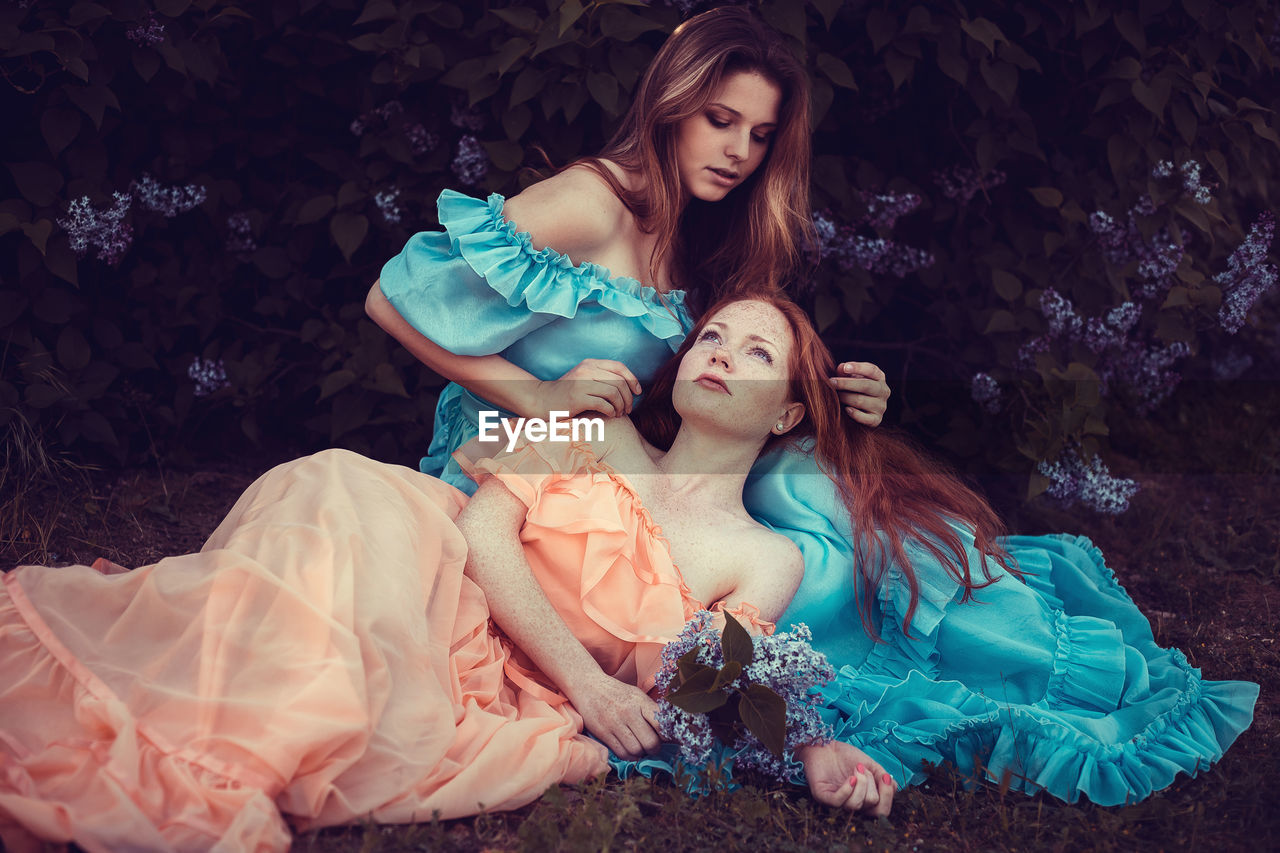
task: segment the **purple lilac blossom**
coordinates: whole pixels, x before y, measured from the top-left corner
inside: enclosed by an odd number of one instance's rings
[[[70,246],[81,258],[92,248],[97,248],[97,258],[113,266],[117,265],[131,244],[133,237],[133,227],[123,220],[130,210],[132,199],[127,193],[113,192],[114,203],[110,208],[100,211],[92,206],[87,195],[71,202],[67,219],[56,219],[57,224],[68,232]]]
[[[1051,287],[1044,289],[1039,302],[1041,312],[1048,322],[1050,336],[1057,337],[1063,335],[1073,336],[1081,330],[1082,320],[1075,311],[1071,302]]]
[[[1081,339],[1090,350],[1096,353],[1111,347],[1118,347],[1123,345],[1128,335],[1140,318],[1141,310],[1136,303],[1128,301],[1108,312],[1105,318],[1089,318],[1085,323]]]
[[[488,159],[484,150],[475,136],[470,134],[466,134],[460,138],[451,166],[453,172],[461,183],[469,185],[477,185],[488,173]]]
[[[206,187],[191,184],[181,187],[166,188],[148,174],[144,173],[139,180],[132,181],[129,189],[145,210],[159,213],[169,219],[180,213],[188,211],[202,204],[207,196]]]
[[[401,222],[403,211],[397,204],[400,193],[400,189],[394,187],[388,190],[378,192],[375,196],[375,203],[386,222],[390,224],[397,224]]]
[[[963,204],[968,202],[980,191],[984,192],[1004,183],[1008,177],[1005,172],[998,170],[983,173],[973,168],[961,165],[956,165],[944,170],[934,171],[933,178],[946,197],[956,200]]]
[[[1190,348],[1186,343],[1177,342],[1164,346],[1156,345],[1148,346],[1138,341],[1126,341],[1123,346],[1115,350],[1113,357],[1099,365],[1097,372],[1105,390],[1114,383],[1124,384],[1135,396],[1137,411],[1141,414],[1147,414],[1167,398],[1179,384],[1181,377],[1175,368],[1177,362],[1190,355]]]
[[[438,147],[440,140],[438,135],[428,131],[419,122],[405,126],[404,132],[411,145],[413,153],[418,156],[429,153]]]
[[[971,398],[976,402],[987,412],[991,414],[997,414],[1002,407],[1001,391],[995,379],[985,372],[979,372],[974,374],[971,381]]]
[[[483,129],[485,123],[484,118],[475,108],[462,108],[456,103],[451,106],[450,123],[456,127],[474,132]]]
[[[1068,447],[1054,462],[1042,461],[1038,464],[1038,471],[1051,481],[1046,493],[1068,506],[1079,502],[1099,513],[1117,515],[1127,510],[1131,499],[1140,488],[1134,480],[1113,477],[1100,457],[1095,456],[1087,461],[1082,460],[1078,448]]]
[[[859,191],[858,196],[867,209],[865,222],[875,227],[892,228],[898,219],[915,210],[921,204],[921,197],[913,193],[894,194],[894,193],[877,194],[865,191]]]
[[[1119,267],[1136,260],[1138,273],[1143,280],[1137,289],[1137,295],[1144,300],[1155,300],[1163,296],[1173,284],[1173,274],[1181,263],[1185,250],[1172,240],[1167,228],[1160,228],[1149,241],[1144,239],[1138,226],[1137,216],[1150,216],[1157,210],[1150,196],[1144,196],[1127,212],[1127,225],[1121,226],[1109,213],[1097,211],[1089,216],[1089,227],[1097,238],[1108,261]]]
[[[221,360],[203,359],[197,356],[188,367],[188,375],[195,383],[194,395],[198,397],[206,396],[229,386],[224,364]]]
[[[900,245],[884,237],[871,237],[856,233],[857,229],[853,226],[837,226],[825,212],[811,214],[819,241],[820,259],[833,258],[842,270],[848,271],[856,267],[878,274],[891,274],[901,279],[912,272],[932,265],[935,260],[933,254],[925,250]]]
[[[228,216],[227,221],[228,234],[225,247],[227,252],[239,255],[245,255],[256,250],[257,246],[253,236],[249,215],[243,212],[237,212]]]
[[[1211,362],[1212,375],[1218,381],[1228,381],[1237,379],[1253,366],[1254,360],[1252,356],[1238,349],[1231,349]]]
[[[126,37],[139,46],[154,46],[164,41],[165,26],[158,21],[154,11],[149,11],[144,19],[130,27],[126,32]]]
[[[832,732],[818,713],[821,697],[809,689],[834,680],[835,673],[823,654],[811,648],[812,634],[804,624],[798,624],[790,631],[763,637],[753,637],[754,653],[752,661],[729,688],[753,683],[766,685],[787,703],[787,717],[784,753],[781,758],[774,756],[749,732],[742,734],[732,746],[737,751],[735,766],[753,769],[783,781],[789,779],[799,767],[793,752],[802,745],[827,742]],[[696,614],[662,653],[662,664],[656,676],[656,684],[663,695],[668,691],[677,673],[679,657],[696,648],[700,663],[718,668],[724,664],[719,631],[712,627],[712,614],[704,610]],[[661,700],[657,714],[660,735],[680,744],[682,760],[691,767],[703,767],[710,757],[714,739],[706,714],[691,714]]]
[[[1199,204],[1208,205],[1212,199],[1210,187],[1203,185],[1200,180],[1201,172],[1201,166],[1197,160],[1187,160],[1176,169],[1182,176],[1183,189]],[[1172,176],[1174,169],[1174,164],[1168,160],[1160,160],[1152,170],[1152,177],[1165,178]]]
[[[1253,224],[1245,240],[1236,248],[1228,259],[1228,268],[1214,277],[1214,282],[1221,288],[1223,296],[1218,316],[1222,328],[1233,335],[1242,327],[1250,309],[1261,296],[1275,285],[1277,278],[1277,266],[1265,262],[1274,235],[1275,217],[1273,211],[1264,211]]]

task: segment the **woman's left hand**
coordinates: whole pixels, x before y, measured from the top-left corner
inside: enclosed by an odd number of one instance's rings
[[[830,380],[833,387],[837,390],[846,413],[860,424],[871,427],[877,426],[882,422],[890,393],[884,371],[874,364],[866,362],[845,362],[837,366],[837,375]]]
[[[838,740],[819,746],[809,746],[797,751],[805,770],[811,793],[816,800],[828,805],[874,816],[889,816],[896,787],[891,776],[864,752],[849,744]]]

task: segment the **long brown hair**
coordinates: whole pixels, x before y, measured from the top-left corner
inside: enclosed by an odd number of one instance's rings
[[[657,373],[631,418],[646,440],[663,449],[669,448],[681,423],[670,399],[680,361],[699,337],[705,324],[723,307],[743,298],[764,302],[778,309],[789,323],[794,338],[789,367],[791,399],[803,403],[806,411],[800,423],[784,435],[771,434],[765,445],[765,452],[782,443],[797,444],[809,438],[820,469],[835,482],[850,517],[856,566],[864,581],[858,610],[869,635],[880,639],[872,618],[873,601],[891,564],[900,568],[911,593],[903,628],[908,630],[919,599],[919,580],[907,557],[904,544],[911,539],[932,553],[964,590],[963,601],[998,578],[987,563],[990,558],[1010,573],[1021,574],[996,541],[1005,528],[991,506],[943,465],[902,436],[882,428],[867,428],[846,417],[828,378],[835,374],[834,359],[802,309],[789,299],[776,293],[721,299],[704,313],[675,355]],[[974,579],[966,547],[948,519],[966,524],[973,532],[983,580]]]
[[[649,270],[651,280],[662,262],[668,260],[674,282],[687,291],[694,311],[725,294],[749,292],[790,282],[799,275],[805,258],[804,246],[815,244],[809,205],[810,133],[809,81],[805,70],[782,38],[747,7],[722,7],[694,16],[678,26],[657,53],[640,82],[631,105],[610,141],[597,156],[575,161],[595,169],[638,220],[642,231],[659,234]],[[725,79],[736,72],[757,72],[782,90],[779,121],[763,164],[722,202],[708,203],[693,199],[681,210],[682,189],[675,152],[678,123],[699,114]],[[639,176],[633,189],[626,188],[603,161],[607,160]]]

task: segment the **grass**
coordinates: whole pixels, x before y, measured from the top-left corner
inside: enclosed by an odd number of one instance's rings
[[[1261,388],[1242,399],[1235,389],[1181,391],[1155,418],[1129,425],[1112,438],[1122,457],[1116,473],[1139,477],[1144,487],[1127,513],[1114,518],[1020,502],[1013,494],[993,494],[1016,532],[1070,531],[1091,536],[1151,621],[1159,643],[1182,648],[1210,679],[1249,679],[1263,684],[1255,721],[1217,766],[1134,805],[1109,808],[1001,792],[998,785],[968,785],[964,768],[932,768],[928,783],[900,792],[890,819],[878,821],[845,815],[815,804],[800,789],[759,784],[693,801],[665,782],[611,777],[579,786],[553,789],[537,802],[517,811],[405,826],[352,826],[299,834],[294,843],[298,851],[696,850],[745,846],[782,851],[1262,850],[1280,848],[1280,814],[1273,806],[1280,793],[1280,730],[1274,697],[1280,682],[1280,501],[1280,438],[1267,414],[1280,410],[1280,389]],[[189,470],[156,467],[112,472],[90,470],[38,455],[28,440],[26,478],[11,460],[0,486],[0,564],[90,562],[101,555],[130,567],[198,548],[242,489],[275,459],[220,461]]]

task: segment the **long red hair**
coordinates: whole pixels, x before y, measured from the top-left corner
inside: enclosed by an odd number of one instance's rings
[[[726,305],[744,298],[771,304],[785,316],[794,336],[789,371],[792,399],[803,403],[806,411],[800,423],[784,435],[769,435],[764,451],[785,443],[798,444],[809,438],[819,467],[835,482],[850,517],[856,566],[863,579],[859,610],[865,628],[877,641],[880,637],[872,619],[874,598],[891,564],[899,567],[910,591],[910,603],[903,622],[908,631],[919,600],[919,580],[906,555],[905,542],[913,540],[932,553],[964,589],[963,600],[996,580],[987,561],[992,559],[1006,571],[1021,574],[996,541],[1005,528],[990,505],[942,464],[904,437],[882,427],[868,428],[847,417],[828,378],[835,375],[835,361],[803,310],[779,291],[745,297],[724,297],[704,313],[673,358],[660,369],[631,417],[645,439],[661,449],[669,448],[681,424],[670,399],[680,361],[697,339],[706,323]],[[966,547],[948,519],[962,522],[972,530],[980,557],[981,580],[975,578]]]

